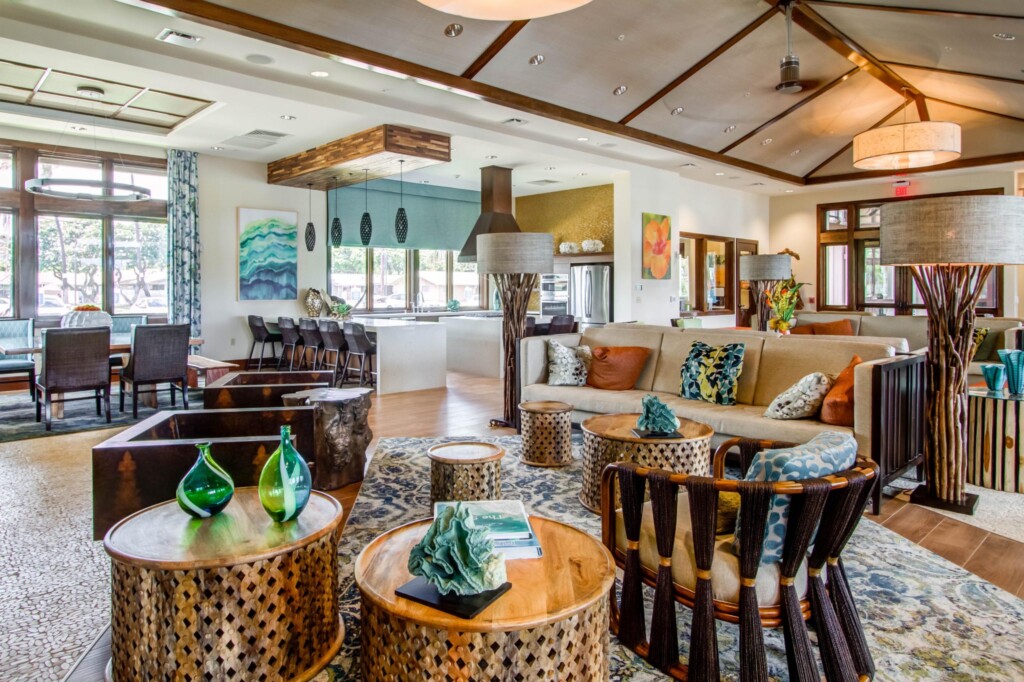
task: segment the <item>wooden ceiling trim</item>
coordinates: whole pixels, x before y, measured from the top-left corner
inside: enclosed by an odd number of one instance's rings
[[[809,171],[804,177],[805,182],[816,173],[827,166],[837,158],[847,151],[851,149],[853,145],[853,139],[833,154]],[[870,127],[869,129],[874,129],[879,127],[910,105],[910,101],[906,101],[898,106]]]
[[[925,66],[899,62],[886,61],[885,64],[891,67],[904,68],[942,74],[959,76],[989,80],[1019,85],[1024,85],[1024,80],[992,75],[977,73],[960,71],[929,66]]]
[[[979,157],[958,160],[921,169],[914,169],[908,172],[929,172],[961,169],[982,166],[1024,161],[1024,151]],[[877,171],[865,171],[817,177],[805,178],[805,185],[815,185],[846,181],[896,176],[907,173],[905,172],[890,170],[881,170]]]
[[[725,154],[734,148],[745,142],[767,128],[796,111],[806,104],[829,91],[859,71],[858,66],[854,68],[825,85],[798,102],[792,106],[720,150],[719,154]]]
[[[1024,118],[980,108],[956,102],[934,97],[928,97],[933,101],[944,104],[964,109],[1013,121],[1024,123]]]
[[[931,120],[927,105],[926,99],[922,94],[914,98],[914,101],[916,105],[919,118],[922,122]]]
[[[892,12],[926,15],[936,15],[953,17],[1007,19],[1020,20],[1024,18],[1020,16],[931,8],[921,8],[898,6],[867,4],[847,2],[840,0],[803,0],[803,3],[827,7]]]
[[[406,74],[410,77],[429,81],[469,93],[485,101],[600,132],[653,145],[672,151],[702,158],[798,185],[804,181],[799,176],[731,157],[677,140],[640,130],[598,117],[397,58],[202,0],[123,0],[125,3],[204,24],[327,58],[344,58]]]
[[[524,28],[529,22],[529,20],[519,20],[511,22],[508,26],[462,74],[462,78],[472,79]]]
[[[769,9],[692,66],[619,121],[624,126],[633,120],[711,63],[762,25],[775,16],[775,10]]]

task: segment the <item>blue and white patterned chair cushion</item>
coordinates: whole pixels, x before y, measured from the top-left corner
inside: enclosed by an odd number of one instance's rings
[[[857,442],[851,435],[827,430],[819,434],[806,443],[789,448],[763,450],[755,455],[744,479],[748,481],[766,481],[771,482],[804,480],[824,477],[848,469],[855,463],[857,452]],[[776,563],[781,561],[788,522],[790,495],[774,495],[770,504],[761,563]],[[737,520],[737,529],[733,547],[735,553],[739,555],[742,505]]]

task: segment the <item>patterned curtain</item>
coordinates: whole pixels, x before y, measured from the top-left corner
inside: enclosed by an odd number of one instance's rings
[[[170,290],[170,323],[190,323],[192,336],[201,335],[201,303],[200,244],[198,218],[198,153],[173,149],[168,151],[168,219],[171,265]]]

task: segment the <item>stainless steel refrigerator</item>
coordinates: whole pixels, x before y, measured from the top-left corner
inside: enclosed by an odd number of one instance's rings
[[[611,321],[612,313],[612,265],[592,264],[590,265],[574,265],[570,266],[569,287],[569,313],[574,315],[581,328],[605,325]]]

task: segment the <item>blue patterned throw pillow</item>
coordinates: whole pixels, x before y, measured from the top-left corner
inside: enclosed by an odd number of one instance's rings
[[[680,397],[723,405],[734,405],[736,401],[736,386],[742,370],[745,344],[735,343],[717,347],[698,341],[693,344],[680,372],[681,376]]]
[[[744,479],[748,481],[796,481],[824,477],[850,468],[856,460],[857,448],[856,440],[849,434],[831,431],[819,433],[807,443],[790,448],[764,450],[755,455]],[[770,504],[761,563],[777,563],[782,559],[791,495],[774,495]],[[742,506],[737,519],[737,529],[733,544],[733,552],[739,555]]]

